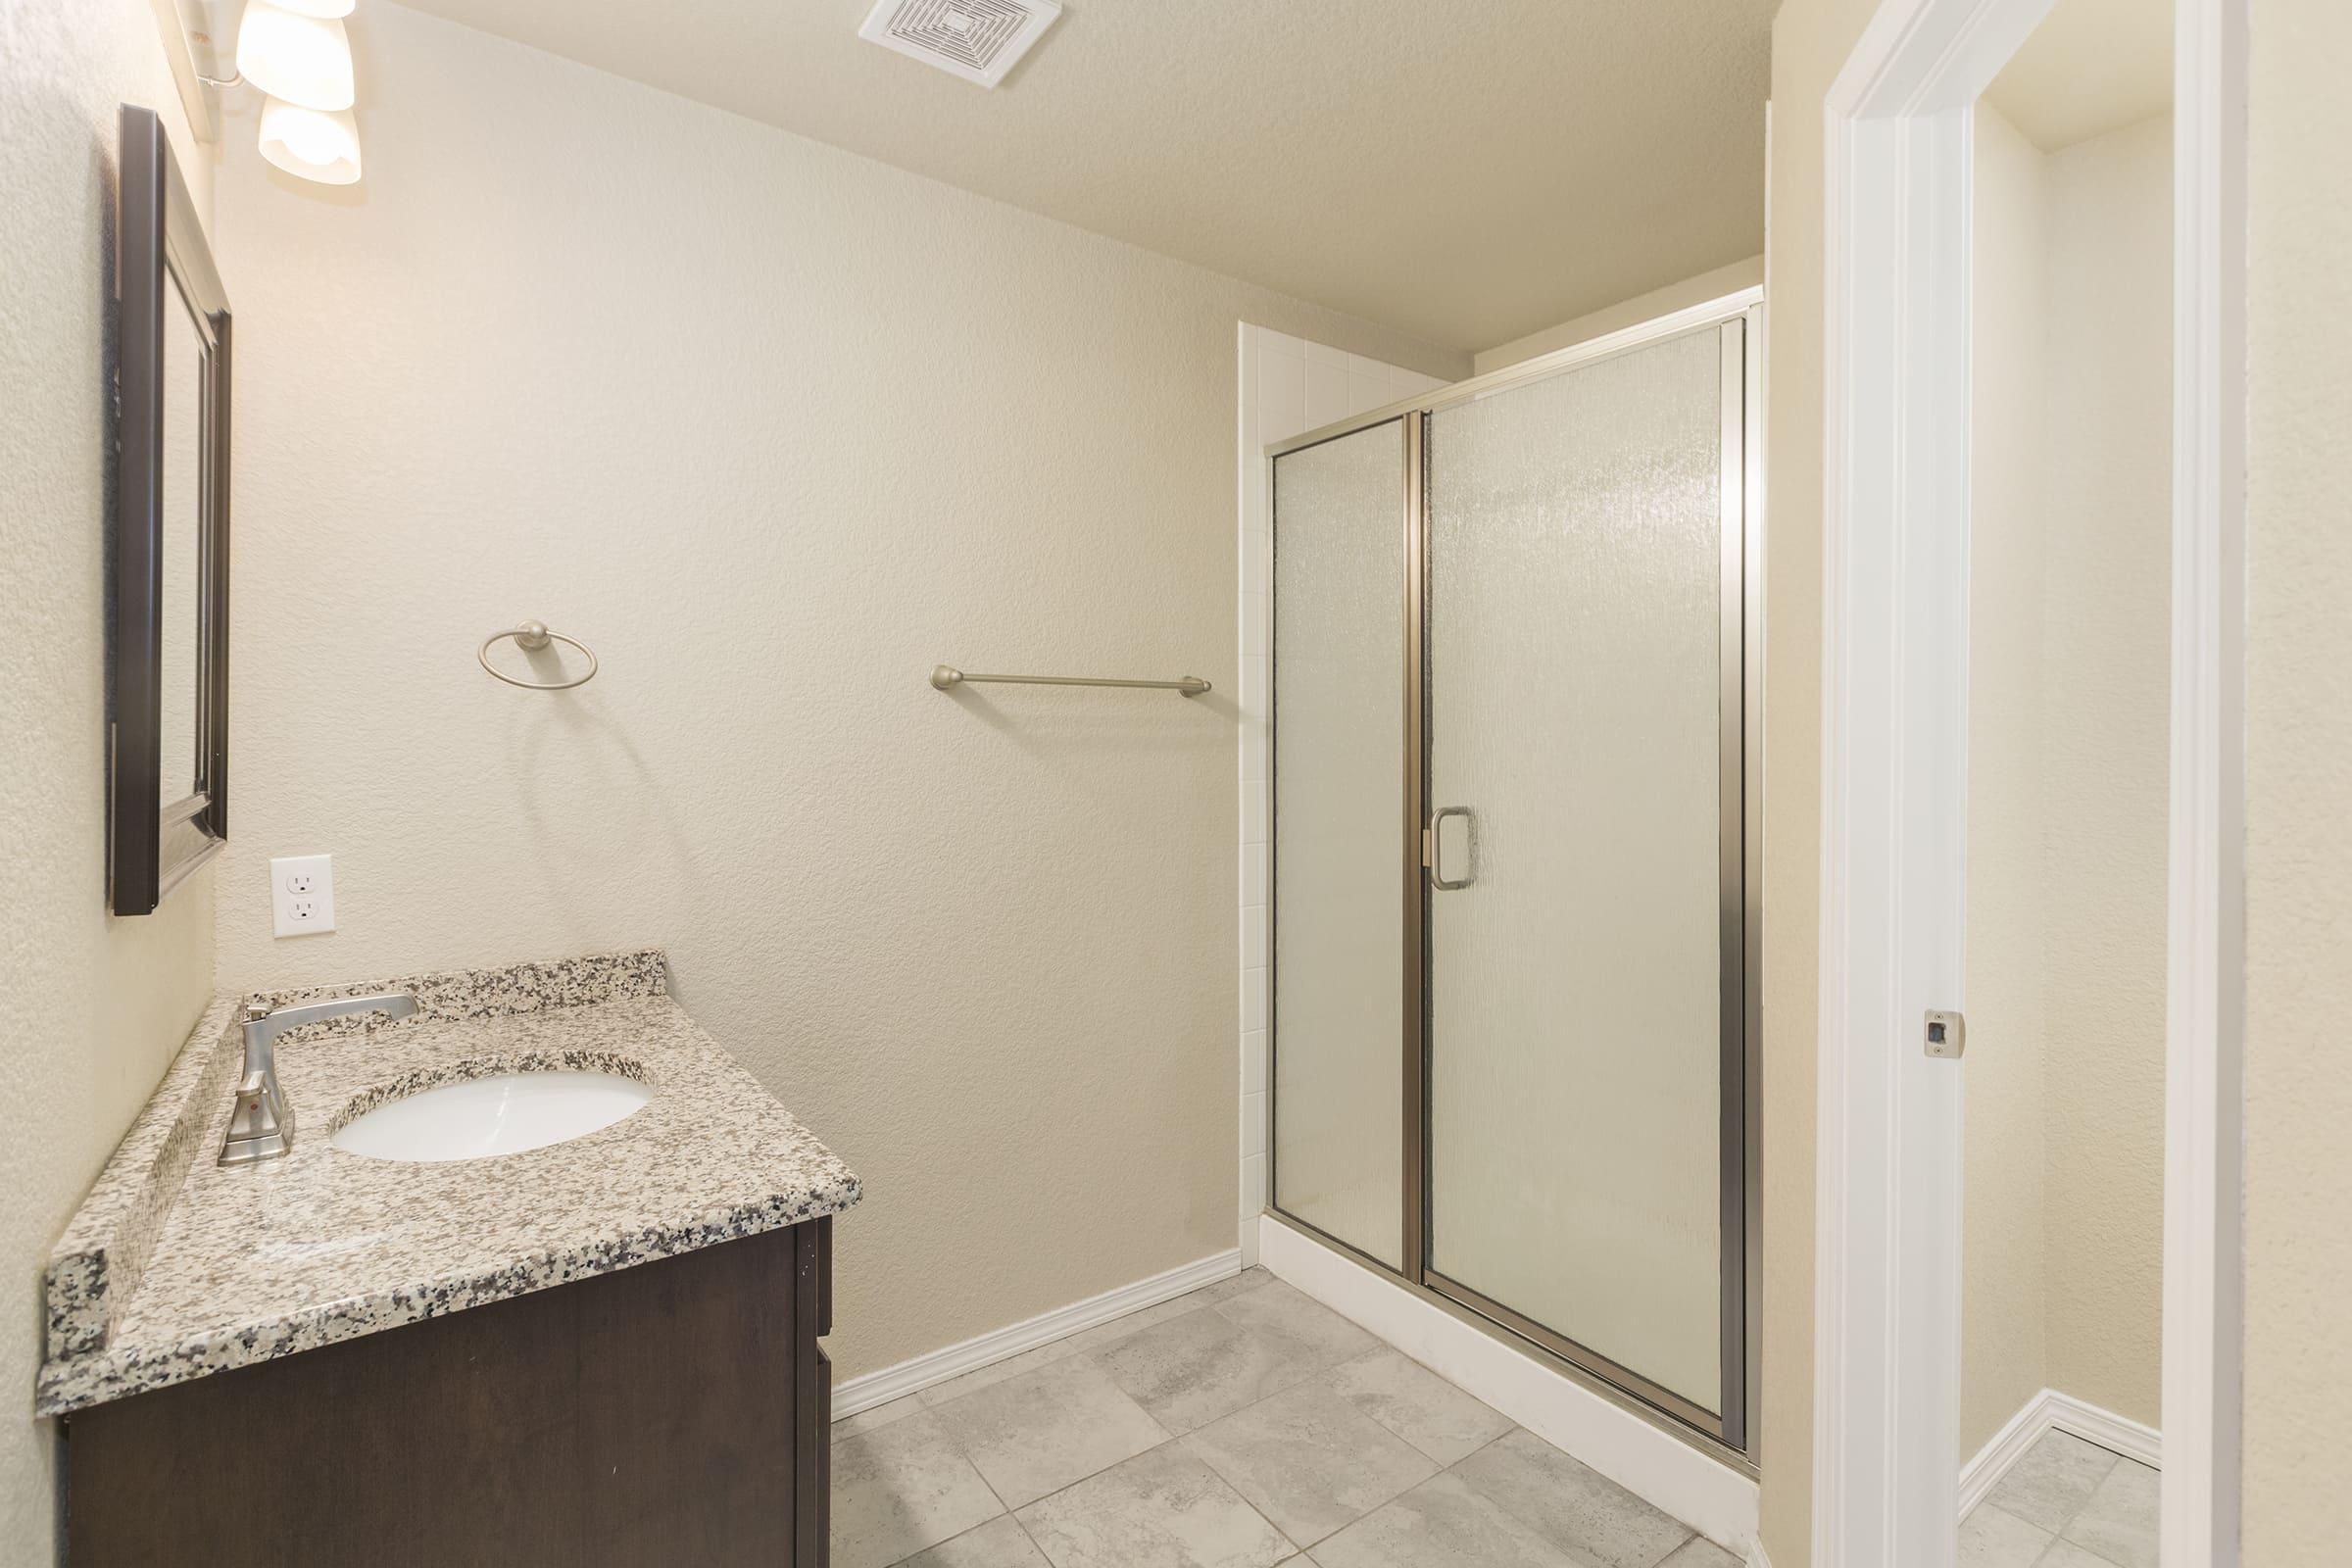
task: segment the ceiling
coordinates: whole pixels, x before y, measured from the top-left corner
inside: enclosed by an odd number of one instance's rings
[[[1069,0],[1061,18],[999,89],[986,90],[857,38],[869,0],[412,0],[420,9],[1138,245],[1399,328],[1449,349],[1479,350],[1761,251],[1770,0]]]
[[[2172,5],[2169,0],[2059,0],[1984,96],[2039,149],[2048,153],[2168,110],[2172,101]]]

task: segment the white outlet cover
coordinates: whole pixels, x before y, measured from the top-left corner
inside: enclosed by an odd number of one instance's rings
[[[334,930],[335,916],[331,855],[272,858],[270,862],[274,935],[281,938],[318,934]]]

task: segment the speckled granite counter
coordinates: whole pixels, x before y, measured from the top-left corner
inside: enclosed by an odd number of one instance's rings
[[[695,1025],[665,993],[662,954],[651,951],[260,996],[271,1004],[407,988],[419,999],[410,1020],[338,1019],[289,1032],[276,1046],[279,1080],[297,1114],[294,1150],[282,1159],[224,1169],[215,1163],[240,1063],[239,999],[222,998],[210,1007],[52,1253],[46,1274],[47,1358],[36,1383],[35,1412],[51,1415],[845,1210],[859,1199],[858,1179]],[[330,1148],[329,1135],[365,1107],[434,1082],[545,1066],[585,1066],[638,1078],[654,1090],[650,1103],[620,1122],[573,1141],[510,1155],[445,1163],[383,1161]]]

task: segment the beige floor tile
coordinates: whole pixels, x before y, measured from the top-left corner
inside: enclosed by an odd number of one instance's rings
[[[2036,1563],[2053,1539],[2052,1534],[1987,1501],[1975,1508],[1959,1528],[1958,1568],[2027,1568]]]
[[[1549,1544],[1611,1568],[1651,1568],[1691,1537],[1692,1531],[1627,1490],[1526,1430],[1518,1430],[1486,1446],[1452,1468],[1457,1475],[1539,1533]]]
[[[1268,1568],[1294,1554],[1296,1547],[1202,1462],[1172,1444],[1147,1453],[1021,1509],[1017,1517],[1055,1568]]]
[[[832,1568],[882,1568],[958,1535],[1004,1511],[1002,1503],[928,1410],[838,1442],[832,1447]]]
[[[935,1407],[1076,1355],[1081,1351],[1072,1339],[1054,1342],[977,1369],[921,1391],[916,1396],[926,1405]]]
[[[1096,1353],[1095,1358],[1124,1390],[1170,1432],[1185,1433],[1313,1377],[1328,1365],[1320,1356],[1241,1327],[1223,1313],[1237,1301],[1229,1301],[1214,1308],[1189,1313],[1142,1332]],[[1235,1299],[1251,1300],[1275,1287],[1269,1287]]]
[[[1067,1358],[936,1407],[936,1417],[1005,1504],[1014,1509],[1163,1443],[1170,1436],[1089,1356]]]
[[[1553,1547],[1524,1524],[1450,1472],[1443,1472],[1314,1546],[1312,1561],[1320,1568],[1590,1568],[1585,1564]]]
[[[833,1422],[831,1430],[832,1440],[837,1443],[849,1437],[876,1429],[918,1412],[925,1407],[918,1395],[906,1395],[878,1406]]]
[[[1348,1402],[1320,1379],[1280,1393],[1199,1430],[1182,1441],[1294,1542],[1310,1545],[1431,1476],[1439,1469],[1429,1458]]]
[[[2055,1533],[2078,1513],[2116,1463],[2117,1455],[2072,1435],[2054,1431],[2045,1434],[2002,1478],[1985,1499],[1991,1504],[2046,1531]]]
[[[1379,1348],[1379,1342],[1359,1327],[1286,1283],[1275,1281],[1218,1303],[1212,1308],[1233,1322],[1300,1356],[1314,1359],[1322,1366],[1331,1366]]]
[[[1259,1288],[1272,1282],[1274,1278],[1263,1266],[1247,1269],[1227,1279],[1201,1288],[1184,1298],[1202,1305],[1208,1305]]]
[[[1509,1420],[1453,1385],[1396,1351],[1384,1348],[1335,1367],[1326,1377],[1343,1398],[1444,1467],[1454,1463],[1510,1430]]]
[[[1264,1270],[1257,1268],[846,1419],[833,1427],[835,1568],[1740,1568],[1740,1561]],[[1988,1505],[1963,1533],[1961,1568],[2022,1568],[2048,1549],[2048,1568],[2153,1568],[2128,1553],[2136,1476],[2107,1486],[2064,1441],[2037,1449],[2007,1479],[2028,1501],[2087,1503],[2084,1530],[2122,1553],[2111,1560]]]
[[[1201,1300],[1196,1292],[1133,1312],[1071,1337],[1068,1343],[1076,1352],[1085,1353],[1099,1350],[1151,1327],[1203,1308],[1210,1303]]]
[[[906,1560],[902,1568],[1049,1568],[1048,1562],[1020,1526],[1010,1515],[1004,1515]]]
[[[2109,1559],[2097,1555],[2062,1539],[2054,1541],[2046,1553],[2034,1562],[2034,1568],[2117,1568]]]
[[[2120,1457],[2077,1515],[2059,1533],[2062,1539],[2084,1548],[2120,1568],[2158,1568],[2159,1477],[2154,1468]]]

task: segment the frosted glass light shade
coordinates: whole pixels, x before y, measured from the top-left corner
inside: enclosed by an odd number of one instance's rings
[[[280,9],[318,19],[338,19],[352,15],[357,0],[269,0]]]
[[[247,0],[237,41],[236,64],[241,75],[269,96],[302,107],[330,113],[352,108],[356,97],[352,58],[343,23],[335,18],[298,14],[266,0]]]
[[[265,103],[260,122],[260,152],[270,164],[295,175],[326,184],[350,184],[361,177],[361,151],[354,119],[350,111],[323,112],[270,98]]]

